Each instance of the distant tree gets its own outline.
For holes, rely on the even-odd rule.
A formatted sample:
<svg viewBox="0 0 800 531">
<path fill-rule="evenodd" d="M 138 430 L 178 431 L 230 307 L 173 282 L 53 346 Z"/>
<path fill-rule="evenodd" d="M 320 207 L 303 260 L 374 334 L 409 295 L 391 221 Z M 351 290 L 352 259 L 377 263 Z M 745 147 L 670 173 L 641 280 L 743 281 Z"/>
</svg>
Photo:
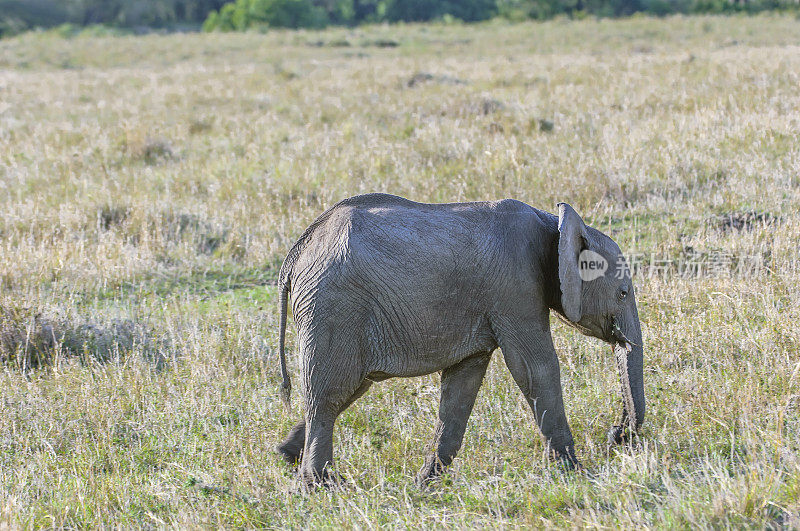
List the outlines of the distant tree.
<svg viewBox="0 0 800 531">
<path fill-rule="evenodd" d="M 641 0 L 582 0 L 582 5 L 579 4 L 578 9 L 581 9 L 593 15 L 603 17 L 613 17 L 630 15 L 636 12 L 642 11 L 643 7 Z"/>
<path fill-rule="evenodd" d="M 515 20 L 521 20 L 529 18 L 541 20 L 548 19 L 559 14 L 576 12 L 579 0 L 498 0 L 498 11 L 501 16 Z"/>
<path fill-rule="evenodd" d="M 448 14 L 464 21 L 469 22 L 484 20 L 491 18 L 497 14 L 496 0 L 451 0 L 443 3 L 443 14 Z"/>
<path fill-rule="evenodd" d="M 497 11 L 495 0 L 387 0 L 385 7 L 385 16 L 390 21 L 425 21 L 448 15 L 452 16 L 465 21 L 475 21 L 488 19 L 495 15 Z"/>
<path fill-rule="evenodd" d="M 354 23 L 358 23 L 364 21 L 372 22 L 377 21 L 376 18 L 378 12 L 380 1 L 378 0 L 353 0 Z"/>
<path fill-rule="evenodd" d="M 151 26 L 158 27 L 173 24 L 178 22 L 197 23 L 204 21 L 210 11 L 218 9 L 225 4 L 224 0 L 72 0 L 81 16 L 79 22 L 83 24 L 111 24 L 121 26 Z"/>
<path fill-rule="evenodd" d="M 125 27 L 149 26 L 156 27 L 167 25 L 177 21 L 176 0 L 128 0 L 119 7 L 116 17 L 113 23 Z"/>
<path fill-rule="evenodd" d="M 243 30 L 256 25 L 293 28 L 306 27 L 321 27 L 329 23 L 340 25 L 353 25 L 365 22 L 400 21 L 426 21 L 449 15 L 468 22 L 482 20 L 498 15 L 517 20 L 530 18 L 545 19 L 562 14 L 573 16 L 588 14 L 596 16 L 626 16 L 640 11 L 660 16 L 672 13 L 754 13 L 766 10 L 799 10 L 800 0 L 238 0 L 227 2 L 223 0 L 0 0 L 0 36 L 10 35 L 38 27 L 47 28 L 67 23 L 79 26 L 102 24 L 120 27 L 170 27 L 203 23 L 204 29 L 227 31 Z"/>
<path fill-rule="evenodd" d="M 690 5 L 690 0 L 642 0 L 642 10 L 648 13 L 658 16 L 662 16 L 675 13 L 684 13 L 688 12 Z"/>
<path fill-rule="evenodd" d="M 54 0 L 0 0 L 0 36 L 15 34 L 36 27 L 51 27 L 69 21 L 69 12 L 62 3 Z"/>
<path fill-rule="evenodd" d="M 388 0 L 385 10 L 386 18 L 392 21 L 423 21 L 430 20 L 440 15 L 439 4 L 438 0 Z"/>
<path fill-rule="evenodd" d="M 225 4 L 225 0 L 0 0 L 0 36 L 38 27 L 46 28 L 69 22 L 78 25 L 104 24 L 122 27 L 143 26 L 162 27 L 180 23 L 198 24 L 203 22 L 210 11 L 218 9 Z"/>
<path fill-rule="evenodd" d="M 348 25 L 354 23 L 354 4 L 353 0 L 312 0 L 314 5 L 326 13 L 327 18 L 330 23 L 341 25 Z"/>
<path fill-rule="evenodd" d="M 190 22 L 203 22 L 211 11 L 220 9 L 226 2 L 226 0 L 180 0 L 176 2 L 176 12 L 179 20 Z"/>
</svg>

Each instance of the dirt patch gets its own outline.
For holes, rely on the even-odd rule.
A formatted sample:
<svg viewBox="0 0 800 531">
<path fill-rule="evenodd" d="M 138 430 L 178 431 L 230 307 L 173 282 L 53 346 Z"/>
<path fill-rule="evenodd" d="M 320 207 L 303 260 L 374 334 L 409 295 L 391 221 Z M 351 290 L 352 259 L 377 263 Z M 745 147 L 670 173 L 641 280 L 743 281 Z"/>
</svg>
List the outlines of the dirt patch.
<svg viewBox="0 0 800 531">
<path fill-rule="evenodd" d="M 342 38 L 340 39 L 335 39 L 326 41 L 324 40 L 307 41 L 306 45 L 312 47 L 351 47 L 352 45 L 350 41 L 346 39 Z"/>
<path fill-rule="evenodd" d="M 162 235 L 165 240 L 171 242 L 177 242 L 188 240 L 193 244 L 199 254 L 211 254 L 227 241 L 229 234 L 228 229 L 222 225 L 206 221 L 194 214 L 180 213 L 178 214 L 164 214 L 161 225 Z"/>
<path fill-rule="evenodd" d="M 195 135 L 207 132 L 211 130 L 213 126 L 213 119 L 208 118 L 206 119 L 195 118 L 195 119 L 190 120 L 188 127 L 188 131 L 191 135 Z"/>
<path fill-rule="evenodd" d="M 718 216 L 713 219 L 718 228 L 724 232 L 732 232 L 749 231 L 756 228 L 775 225 L 781 223 L 781 218 L 770 213 L 751 210 L 752 211 L 725 213 Z"/>
<path fill-rule="evenodd" d="M 400 43 L 401 42 L 391 39 L 377 39 L 373 40 L 369 40 L 361 42 L 361 46 L 366 47 L 391 48 L 399 47 Z"/>
<path fill-rule="evenodd" d="M 538 127 L 539 131 L 545 132 L 549 132 L 553 131 L 554 127 L 554 122 L 550 120 L 544 119 L 537 119 Z"/>
<path fill-rule="evenodd" d="M 496 122 L 492 122 L 491 124 L 490 122 L 488 129 L 489 133 L 493 134 L 497 134 L 504 133 L 505 129 L 503 125 L 500 123 Z"/>
<path fill-rule="evenodd" d="M 506 110 L 507 106 L 502 102 L 496 99 L 489 97 L 481 97 L 483 98 L 469 100 L 455 103 L 441 110 L 440 115 L 445 116 L 469 117 L 472 116 L 488 116 L 496 114 Z"/>
<path fill-rule="evenodd" d="M 506 109 L 506 105 L 500 101 L 492 98 L 483 98 L 473 106 L 473 112 L 476 114 L 489 115 Z"/>
<path fill-rule="evenodd" d="M 417 72 L 408 80 L 406 84 L 409 88 L 430 82 L 452 85 L 465 85 L 468 83 L 461 79 L 447 75 L 437 75 L 426 72 Z"/>
<path fill-rule="evenodd" d="M 140 157 L 149 165 L 155 165 L 174 159 L 175 155 L 173 150 L 169 142 L 163 139 L 147 139 L 140 152 Z"/>
<path fill-rule="evenodd" d="M 153 166 L 165 163 L 174 160 L 178 158 L 170 142 L 164 138 L 152 137 L 145 137 L 144 139 L 133 133 L 130 138 L 127 134 L 119 141 L 123 156 L 127 158 L 128 162 L 142 162 L 149 166 Z"/>
<path fill-rule="evenodd" d="M 97 225 L 101 230 L 106 231 L 110 230 L 114 227 L 121 225 L 128 217 L 129 213 L 129 208 L 125 206 L 105 205 L 98 209 L 97 214 Z"/>
<path fill-rule="evenodd" d="M 106 362 L 121 359 L 126 354 L 135 349 L 139 350 L 158 367 L 166 361 L 164 353 L 167 344 L 162 340 L 156 340 L 151 330 L 141 324 L 129 319 L 112 319 L 105 322 L 90 321 L 78 318 L 44 313 L 6 301 L 0 304 L 0 363 L 13 365 L 25 370 L 51 364 L 56 357 L 75 358 L 85 361 Z"/>
</svg>

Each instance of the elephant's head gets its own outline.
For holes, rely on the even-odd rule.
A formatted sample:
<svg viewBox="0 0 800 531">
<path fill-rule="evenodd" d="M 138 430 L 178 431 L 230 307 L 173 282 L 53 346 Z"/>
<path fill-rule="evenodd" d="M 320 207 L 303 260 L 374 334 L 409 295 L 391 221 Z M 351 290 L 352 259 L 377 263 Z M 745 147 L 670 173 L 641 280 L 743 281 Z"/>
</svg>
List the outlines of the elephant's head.
<svg viewBox="0 0 800 531">
<path fill-rule="evenodd" d="M 622 387 L 624 409 L 621 424 L 613 428 L 609 435 L 617 443 L 623 442 L 626 424 L 634 432 L 641 426 L 645 415 L 645 403 L 643 379 L 643 343 L 635 296 L 629 268 L 617 244 L 610 238 L 601 232 L 585 225 L 582 219 L 568 204 L 559 203 L 558 273 L 561 291 L 561 303 L 563 316 L 574 326 L 584 333 L 605 341 L 613 346 L 619 368 Z"/>
</svg>

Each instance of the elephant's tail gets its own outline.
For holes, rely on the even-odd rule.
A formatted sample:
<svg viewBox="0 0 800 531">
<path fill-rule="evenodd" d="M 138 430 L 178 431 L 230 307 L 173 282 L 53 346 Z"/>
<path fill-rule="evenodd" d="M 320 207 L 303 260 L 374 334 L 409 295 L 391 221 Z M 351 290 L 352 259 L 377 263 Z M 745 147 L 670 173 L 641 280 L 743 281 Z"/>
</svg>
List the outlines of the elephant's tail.
<svg viewBox="0 0 800 531">
<path fill-rule="evenodd" d="M 280 315 L 279 348 L 280 366 L 283 383 L 280 392 L 281 400 L 287 410 L 290 410 L 291 382 L 287 369 L 285 353 L 285 338 L 287 315 L 288 297 L 290 289 L 290 284 L 287 280 L 286 282 L 279 282 L 280 296 Z"/>
</svg>

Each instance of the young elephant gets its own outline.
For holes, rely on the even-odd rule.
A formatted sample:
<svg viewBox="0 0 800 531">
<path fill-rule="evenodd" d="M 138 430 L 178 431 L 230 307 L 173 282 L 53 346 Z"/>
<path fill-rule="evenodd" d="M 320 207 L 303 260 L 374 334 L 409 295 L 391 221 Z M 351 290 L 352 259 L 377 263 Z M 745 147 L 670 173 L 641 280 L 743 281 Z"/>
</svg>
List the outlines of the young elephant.
<svg viewBox="0 0 800 531">
<path fill-rule="evenodd" d="M 287 301 L 291 292 L 293 314 L 298 330 L 306 414 L 277 449 L 291 464 L 302 458 L 299 473 L 307 484 L 326 482 L 333 457 L 333 429 L 336 418 L 374 383 L 392 377 L 413 377 L 441 371 L 441 399 L 433 449 L 417 478 L 422 483 L 441 474 L 460 448 L 468 419 L 493 351 L 500 346 L 507 366 L 529 404 L 552 455 L 576 465 L 573 438 L 564 411 L 558 359 L 551 338 L 549 314 L 551 309 L 580 331 L 614 345 L 624 392 L 621 424 L 612 428 L 609 437 L 618 443 L 624 439 L 626 426 L 636 432 L 645 415 L 642 336 L 630 274 L 619 248 L 608 236 L 586 225 L 570 206 L 561 202 L 558 217 L 515 200 L 426 205 L 383 193 L 352 197 L 333 206 L 312 223 L 289 252 L 280 273 L 280 357 L 283 380 L 282 396 L 287 406 L 291 387 L 284 354 Z"/>
</svg>

